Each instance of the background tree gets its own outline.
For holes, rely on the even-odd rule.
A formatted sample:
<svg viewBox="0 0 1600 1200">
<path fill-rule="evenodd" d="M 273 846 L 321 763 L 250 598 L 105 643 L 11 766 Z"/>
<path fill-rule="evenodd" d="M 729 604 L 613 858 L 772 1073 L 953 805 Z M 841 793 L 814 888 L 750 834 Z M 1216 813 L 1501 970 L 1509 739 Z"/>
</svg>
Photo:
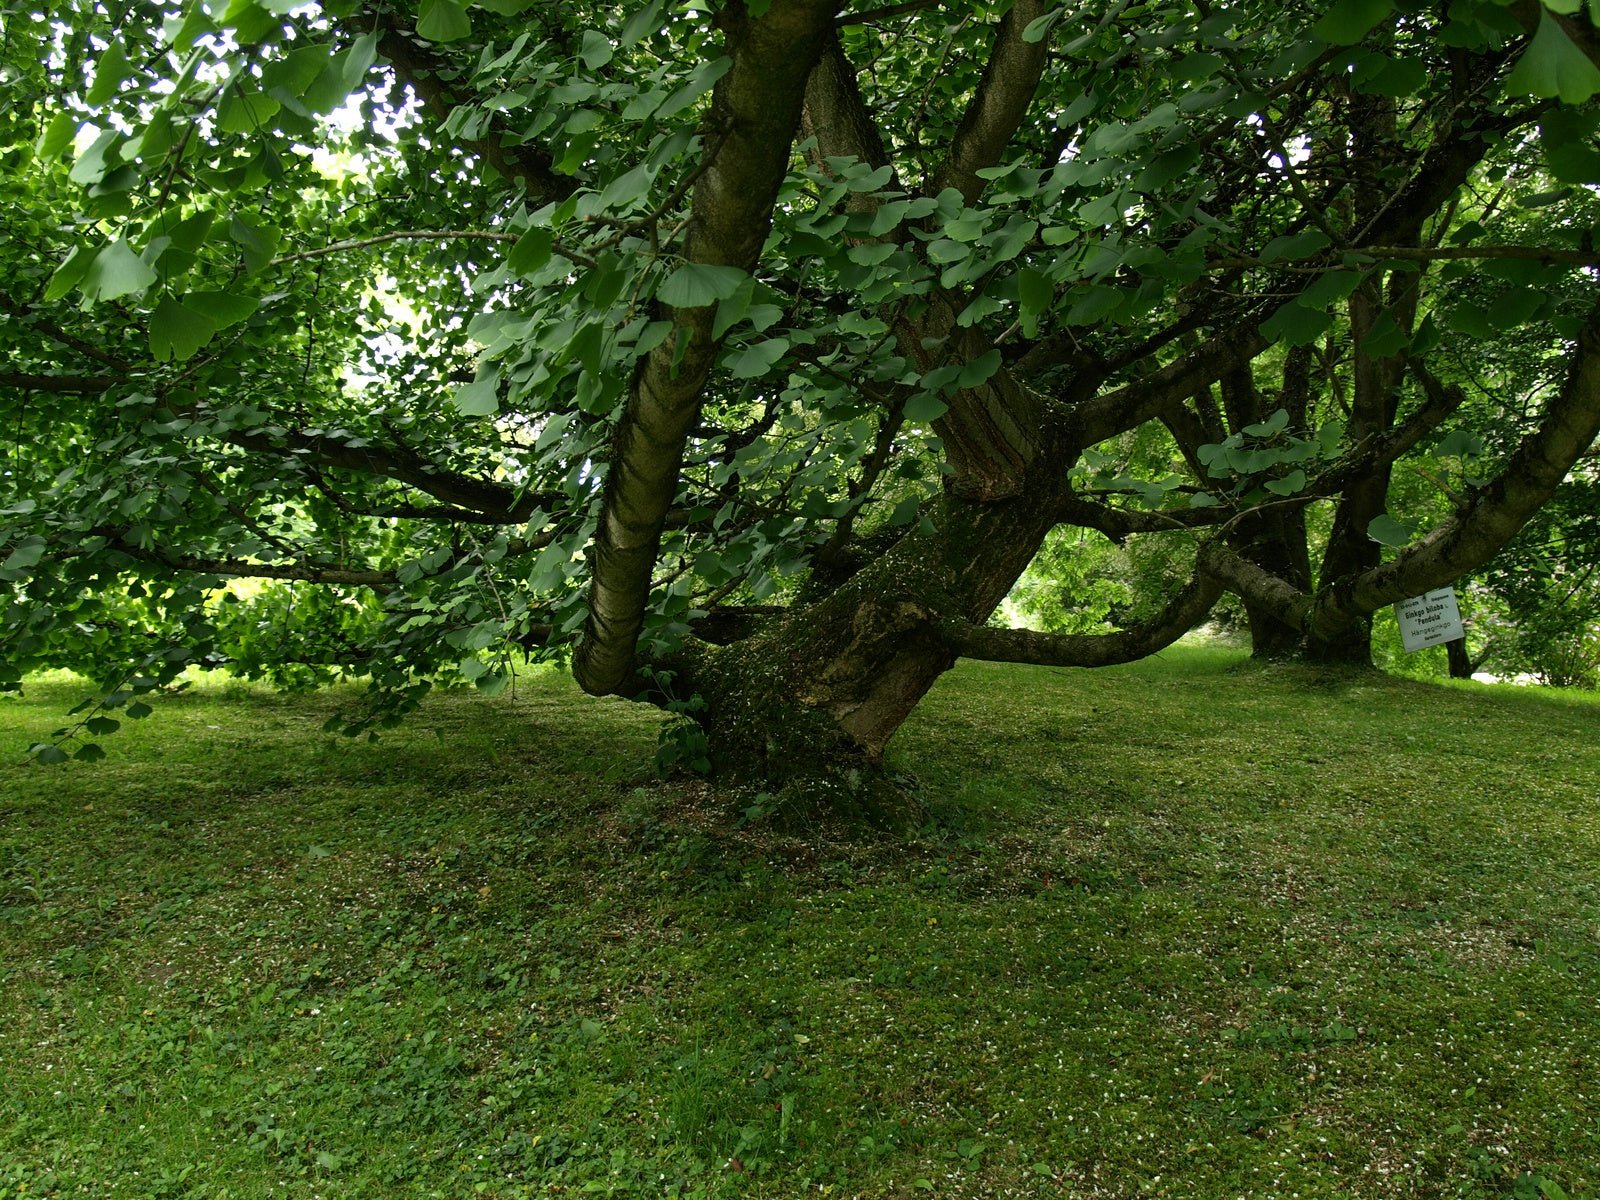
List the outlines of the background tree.
<svg viewBox="0 0 1600 1200">
<path fill-rule="evenodd" d="M 1481 567 L 1540 509 L 1600 430 L 1589 183 L 1596 180 L 1594 28 L 1571 4 L 1428 3 L 1055 5 L 1043 1 L 855 6 L 832 0 L 606 4 L 222 2 L 5 8 L 6 138 L 5 376 L 11 442 L 3 507 L 6 679 L 50 662 L 86 666 L 106 687 L 81 729 L 94 736 L 193 663 L 229 665 L 296 684 L 348 672 L 373 681 L 373 706 L 346 727 L 394 719 L 440 678 L 503 687 L 517 655 L 566 656 L 583 687 L 693 709 L 721 766 L 770 776 L 873 764 L 908 711 L 958 655 L 1075 666 L 1123 661 L 1168 645 L 1232 589 L 1264 645 L 1364 663 L 1373 611 Z M 1193 571 L 1123 610 L 1146 617 L 1112 633 L 1004 631 L 985 624 L 1053 531 L 1073 528 L 1167 547 L 1145 557 Z M 1448 443 L 1467 395 L 1441 363 L 1467 338 L 1539 345 L 1557 380 L 1536 409 L 1496 423 L 1494 447 L 1423 536 L 1390 510 L 1397 462 Z M 1462 297 L 1450 266 L 1498 272 L 1487 306 Z"/>
</svg>

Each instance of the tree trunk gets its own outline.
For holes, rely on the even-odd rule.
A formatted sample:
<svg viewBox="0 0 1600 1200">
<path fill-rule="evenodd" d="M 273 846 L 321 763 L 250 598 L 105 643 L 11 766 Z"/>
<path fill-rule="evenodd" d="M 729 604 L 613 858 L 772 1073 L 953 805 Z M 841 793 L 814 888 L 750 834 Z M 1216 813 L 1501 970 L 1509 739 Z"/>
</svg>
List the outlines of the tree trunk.
<svg viewBox="0 0 1600 1200">
<path fill-rule="evenodd" d="M 817 601 L 799 605 L 748 639 L 721 647 L 696 645 L 670 664 L 679 674 L 674 688 L 680 695 L 699 694 L 707 706 L 696 716 L 707 733 L 713 765 L 720 775 L 780 786 L 798 780 L 832 780 L 854 789 L 877 775 L 886 745 L 908 714 L 957 657 L 940 625 L 948 619 L 983 624 L 1036 553 L 1053 522 L 1050 499 L 1037 484 L 1013 500 L 977 504 L 946 494 L 928 512 L 933 529 L 914 529 L 891 550 Z"/>
<path fill-rule="evenodd" d="M 1250 540 L 1237 548 L 1257 565 L 1300 590 L 1308 590 L 1311 582 L 1310 561 L 1304 509 L 1268 509 L 1257 516 L 1243 533 Z M 1252 644 L 1252 657 L 1260 659 L 1300 658 L 1304 650 L 1304 633 L 1285 622 L 1266 608 L 1247 599 L 1245 603 Z"/>
<path fill-rule="evenodd" d="M 1467 648 L 1465 637 L 1446 642 L 1449 677 L 1456 679 L 1471 679 L 1474 672 L 1474 666 Z"/>
<path fill-rule="evenodd" d="M 1309 636 L 1305 639 L 1303 657 L 1305 661 L 1318 664 L 1369 668 L 1373 666 L 1371 652 L 1371 617 L 1362 617 L 1353 622 L 1349 627 L 1332 637 L 1324 638 Z"/>
</svg>

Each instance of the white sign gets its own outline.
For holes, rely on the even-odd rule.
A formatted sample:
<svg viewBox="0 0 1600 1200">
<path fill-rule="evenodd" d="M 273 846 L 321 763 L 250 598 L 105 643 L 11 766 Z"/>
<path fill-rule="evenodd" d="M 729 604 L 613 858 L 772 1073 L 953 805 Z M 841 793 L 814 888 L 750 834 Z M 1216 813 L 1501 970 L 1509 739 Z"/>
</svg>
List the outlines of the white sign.
<svg viewBox="0 0 1600 1200">
<path fill-rule="evenodd" d="M 1462 638 L 1464 633 L 1456 595 L 1453 588 L 1446 587 L 1398 603 L 1394 606 L 1402 637 L 1404 648 L 1407 653 Z"/>
</svg>

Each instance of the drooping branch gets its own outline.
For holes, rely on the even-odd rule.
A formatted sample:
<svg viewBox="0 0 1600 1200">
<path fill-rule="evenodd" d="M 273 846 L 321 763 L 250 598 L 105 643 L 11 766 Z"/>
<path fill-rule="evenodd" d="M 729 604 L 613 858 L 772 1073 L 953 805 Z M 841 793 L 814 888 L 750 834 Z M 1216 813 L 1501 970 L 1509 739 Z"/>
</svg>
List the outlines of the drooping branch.
<svg viewBox="0 0 1600 1200">
<path fill-rule="evenodd" d="M 128 362 L 70 333 L 31 306 L 16 300 L 0 289 L 0 309 L 26 322 L 60 344 L 70 347 L 86 357 L 118 371 L 127 371 L 132 368 Z"/>
<path fill-rule="evenodd" d="M 626 684 L 642 625 L 665 516 L 675 496 L 685 444 L 699 416 L 703 388 L 719 346 L 712 334 L 714 306 L 664 307 L 673 333 L 639 364 L 615 440 L 593 560 L 588 621 L 572 665 L 576 679 L 589 693 L 607 694 Z M 695 184 L 684 254 L 689 263 L 751 270 L 758 260 L 799 120 L 805 84 L 829 36 L 840 4 L 831 0 L 790 0 L 752 21 L 741 6 L 730 6 L 722 15 L 732 67 L 715 87 L 707 125 L 718 135 L 707 140 L 708 159 Z"/>
<path fill-rule="evenodd" d="M 1101 667 L 1140 659 L 1171 645 L 1205 618 L 1223 591 L 1221 583 L 1209 576 L 1196 575 L 1150 622 L 1104 635 L 1065 635 L 946 622 L 942 628 L 948 644 L 958 656 L 991 661 L 1070 667 Z"/>
<path fill-rule="evenodd" d="M 951 186 L 960 191 L 967 204 L 975 203 L 985 184 L 976 172 L 998 164 L 1026 115 L 1048 59 L 1048 36 L 1030 43 L 1022 36 L 1029 24 L 1045 14 L 1049 6 L 1042 0 L 1016 0 L 996 27 L 991 53 L 979 84 L 955 134 L 948 157 L 939 170 L 930 189 L 933 194 Z"/>
</svg>

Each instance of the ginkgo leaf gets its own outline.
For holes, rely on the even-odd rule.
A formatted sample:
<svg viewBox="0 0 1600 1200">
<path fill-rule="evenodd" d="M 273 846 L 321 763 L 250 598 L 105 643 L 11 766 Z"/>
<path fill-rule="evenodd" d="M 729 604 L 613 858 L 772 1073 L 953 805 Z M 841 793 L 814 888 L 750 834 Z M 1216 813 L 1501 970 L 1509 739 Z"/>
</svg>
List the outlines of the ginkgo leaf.
<svg viewBox="0 0 1600 1200">
<path fill-rule="evenodd" d="M 789 350 L 789 342 L 782 338 L 773 338 L 744 347 L 731 354 L 725 362 L 734 378 L 745 379 L 756 378 L 767 373 L 783 356 Z"/>
<path fill-rule="evenodd" d="M 152 352 L 158 361 L 173 359 L 181 361 L 189 358 L 215 335 L 219 326 L 211 317 L 171 297 L 165 297 L 150 316 L 149 333 Z"/>
<path fill-rule="evenodd" d="M 471 20 L 464 8 L 453 0 L 434 0 L 425 4 L 416 26 L 417 35 L 431 42 L 442 43 L 463 39 L 471 35 Z"/>
<path fill-rule="evenodd" d="M 746 273 L 734 267 L 692 263 L 685 263 L 666 279 L 657 290 L 657 297 L 664 303 L 677 307 L 703 307 L 732 296 L 746 277 Z"/>
<path fill-rule="evenodd" d="M 1506 82 L 1506 90 L 1512 94 L 1529 93 L 1543 98 L 1556 97 L 1568 104 L 1579 104 L 1600 92 L 1600 70 L 1547 13 L 1541 11 L 1538 28 Z"/>
<path fill-rule="evenodd" d="M 157 275 L 122 238 L 100 249 L 78 285 L 83 294 L 92 301 L 107 301 L 146 289 L 157 281 Z"/>
</svg>

